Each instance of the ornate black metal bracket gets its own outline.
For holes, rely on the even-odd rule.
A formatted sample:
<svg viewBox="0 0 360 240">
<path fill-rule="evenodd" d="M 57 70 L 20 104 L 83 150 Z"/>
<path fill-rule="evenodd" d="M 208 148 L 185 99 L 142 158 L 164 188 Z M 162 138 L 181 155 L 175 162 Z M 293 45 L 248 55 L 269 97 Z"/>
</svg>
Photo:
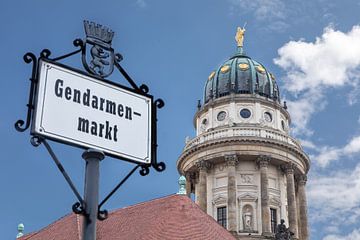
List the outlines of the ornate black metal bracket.
<svg viewBox="0 0 360 240">
<path fill-rule="evenodd" d="M 24 55 L 23 60 L 28 64 L 32 63 L 32 71 L 30 79 L 30 89 L 27 107 L 27 113 L 26 120 L 19 119 L 15 124 L 15 129 L 20 132 L 24 132 L 29 128 L 34 117 L 33 113 L 35 106 L 35 98 L 37 91 L 37 86 L 39 75 L 39 60 L 44 59 L 56 62 L 81 53 L 81 60 L 85 70 L 91 75 L 104 80 L 113 73 L 114 68 L 118 70 L 128 83 L 137 93 L 152 97 L 149 93 L 149 88 L 144 84 L 138 86 L 125 70 L 120 64 L 124 57 L 119 53 L 115 53 L 111 45 L 111 41 L 114 34 L 110 29 L 88 21 L 84 21 L 86 36 L 85 40 L 79 39 L 74 39 L 73 44 L 77 49 L 69 53 L 56 57 L 51 58 L 51 51 L 48 49 L 43 49 L 37 58 L 34 53 L 29 52 Z M 149 174 L 151 167 L 160 172 L 165 170 L 166 166 L 164 162 L 157 162 L 157 109 L 164 108 L 164 101 L 161 99 L 156 99 L 152 104 L 152 131 L 151 146 L 152 148 L 151 163 L 147 164 L 141 164 L 134 167 L 125 177 L 105 198 L 98 206 L 98 219 L 102 220 L 106 219 L 108 214 L 107 210 L 100 210 L 105 203 L 121 186 L 139 167 L 139 172 L 141 176 L 145 176 Z M 82 214 L 86 216 L 85 210 L 85 205 L 84 201 L 47 141 L 43 138 L 32 133 L 31 144 L 36 147 L 42 144 L 44 145 L 67 182 L 78 200 L 72 207 L 73 212 L 77 214 Z M 87 52 L 90 52 L 91 59 L 88 64 Z M 86 45 L 91 45 L 89 50 Z"/>
<path fill-rule="evenodd" d="M 70 177 L 67 173 L 63 166 L 54 152 L 48 142 L 44 139 L 37 136 L 33 136 L 30 141 L 33 146 L 37 147 L 43 144 L 52 158 L 54 162 L 70 187 L 78 200 L 72 207 L 73 212 L 77 214 L 82 214 L 87 215 L 85 212 L 84 201 L 80 194 L 76 188 Z"/>
</svg>

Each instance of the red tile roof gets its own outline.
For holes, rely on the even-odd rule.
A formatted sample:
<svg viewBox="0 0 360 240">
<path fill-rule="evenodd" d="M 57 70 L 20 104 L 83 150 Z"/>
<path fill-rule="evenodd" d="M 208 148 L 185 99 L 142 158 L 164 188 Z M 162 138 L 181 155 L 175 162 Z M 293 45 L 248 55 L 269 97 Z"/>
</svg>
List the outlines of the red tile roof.
<svg viewBox="0 0 360 240">
<path fill-rule="evenodd" d="M 161 198 L 142 203 L 116 210 L 110 213 L 108 218 L 104 221 L 98 221 L 97 230 L 97 240 L 186 240 L 190 239 L 193 240 L 234 240 L 235 238 L 225 229 L 221 226 L 211 217 L 205 213 L 193 202 L 187 196 L 181 195 L 172 195 Z M 81 227 L 82 217 L 74 214 L 69 214 L 37 232 L 24 236 L 19 240 L 81 240 Z"/>
</svg>

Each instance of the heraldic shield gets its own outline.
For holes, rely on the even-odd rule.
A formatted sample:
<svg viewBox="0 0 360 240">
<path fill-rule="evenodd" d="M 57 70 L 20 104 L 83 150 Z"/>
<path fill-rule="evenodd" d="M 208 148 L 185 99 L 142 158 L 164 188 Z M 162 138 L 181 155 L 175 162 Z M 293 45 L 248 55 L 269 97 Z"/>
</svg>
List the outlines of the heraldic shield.
<svg viewBox="0 0 360 240">
<path fill-rule="evenodd" d="M 84 21 L 84 27 L 86 35 L 85 43 L 82 50 L 82 62 L 86 70 L 90 73 L 104 78 L 108 76 L 112 73 L 114 69 L 114 65 L 115 57 L 114 50 L 111 46 L 111 42 L 114 36 L 114 32 L 108 28 L 99 24 L 93 23 L 95 22 Z"/>
</svg>

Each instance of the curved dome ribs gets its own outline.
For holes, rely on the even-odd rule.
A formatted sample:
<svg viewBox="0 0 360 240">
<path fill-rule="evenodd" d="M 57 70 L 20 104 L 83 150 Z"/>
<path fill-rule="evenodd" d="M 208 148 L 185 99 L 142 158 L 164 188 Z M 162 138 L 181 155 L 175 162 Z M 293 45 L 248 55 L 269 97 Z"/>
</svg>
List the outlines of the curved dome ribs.
<svg viewBox="0 0 360 240">
<path fill-rule="evenodd" d="M 261 64 L 244 55 L 236 54 L 224 63 L 215 71 L 211 73 L 205 85 L 204 94 L 204 103 L 206 103 L 213 99 L 219 98 L 228 95 L 232 93 L 237 94 L 257 94 L 280 103 L 279 90 L 273 75 Z"/>
</svg>

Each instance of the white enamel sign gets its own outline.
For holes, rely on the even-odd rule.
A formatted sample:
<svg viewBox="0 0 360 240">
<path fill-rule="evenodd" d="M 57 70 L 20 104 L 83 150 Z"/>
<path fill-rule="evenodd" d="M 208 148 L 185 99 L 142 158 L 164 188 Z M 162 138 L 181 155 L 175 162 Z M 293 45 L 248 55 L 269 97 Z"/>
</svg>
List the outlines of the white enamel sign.
<svg viewBox="0 0 360 240">
<path fill-rule="evenodd" d="M 151 159 L 151 112 L 152 98 L 138 94 L 119 86 L 111 84 L 56 64 L 44 61 L 40 61 L 39 76 L 34 121 L 32 125 L 32 133 L 47 138 L 86 148 L 95 148 L 109 155 L 140 163 L 150 163 Z"/>
</svg>

